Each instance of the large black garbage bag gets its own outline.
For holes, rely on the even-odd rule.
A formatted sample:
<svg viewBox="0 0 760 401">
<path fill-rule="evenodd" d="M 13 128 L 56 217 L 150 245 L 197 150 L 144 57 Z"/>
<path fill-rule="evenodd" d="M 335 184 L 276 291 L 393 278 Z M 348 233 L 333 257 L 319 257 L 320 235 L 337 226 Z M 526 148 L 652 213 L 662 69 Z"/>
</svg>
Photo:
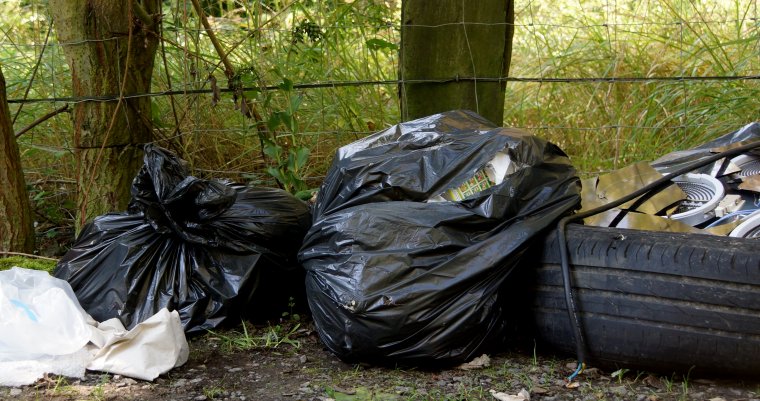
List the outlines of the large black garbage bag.
<svg viewBox="0 0 760 401">
<path fill-rule="evenodd" d="M 285 191 L 269 188 L 251 188 L 219 181 L 200 179 L 189 175 L 184 162 L 166 150 L 153 145 L 146 145 L 144 165 L 133 181 L 132 200 L 128 212 L 103 215 L 84 227 L 75 244 L 58 263 L 54 275 L 70 283 L 84 309 L 99 322 L 116 316 L 129 329 L 165 307 L 178 310 L 185 332 L 194 333 L 215 327 L 229 316 L 240 315 L 255 317 L 258 311 L 266 315 L 275 307 L 280 314 L 287 306 L 287 297 L 303 291 L 303 274 L 296 260 L 297 251 L 310 224 L 310 213 L 307 205 Z"/>
<path fill-rule="evenodd" d="M 714 154 L 732 147 L 737 147 L 757 140 L 760 136 L 760 123 L 754 122 L 746 125 L 735 131 L 726 134 L 691 149 L 673 151 L 651 162 L 651 165 L 661 173 L 666 174 L 683 167 L 692 162 L 709 157 Z M 695 173 L 713 174 L 716 167 L 715 164 L 723 164 L 722 160 L 692 171 Z M 756 150 L 750 153 L 757 154 L 760 152 Z"/>
<path fill-rule="evenodd" d="M 521 257 L 531 241 L 563 215 L 580 206 L 580 183 L 566 155 L 557 146 L 523 132 L 497 127 L 472 112 L 454 111 L 404 123 L 339 149 L 319 193 L 313 216 L 313 222 L 298 256 L 307 271 L 306 286 L 309 303 L 319 335 L 328 348 L 344 360 L 421 365 L 444 362 L 460 362 L 472 358 L 490 346 L 497 345 L 505 333 L 507 311 L 521 305 L 504 305 L 500 290 L 512 271 L 524 262 Z M 505 180 L 458 201 L 445 201 L 439 195 L 470 185 L 499 154 L 509 156 Z"/>
</svg>

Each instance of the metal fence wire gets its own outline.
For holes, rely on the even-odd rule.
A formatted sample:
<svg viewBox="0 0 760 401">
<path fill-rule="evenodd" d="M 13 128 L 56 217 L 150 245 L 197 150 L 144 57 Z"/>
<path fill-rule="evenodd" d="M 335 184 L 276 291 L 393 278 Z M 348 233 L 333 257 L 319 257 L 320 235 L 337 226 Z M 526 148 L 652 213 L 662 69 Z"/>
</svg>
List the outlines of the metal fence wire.
<svg viewBox="0 0 760 401">
<path fill-rule="evenodd" d="M 405 82 L 507 81 L 504 125 L 521 128 L 555 142 L 568 153 L 583 173 L 589 174 L 623 166 L 636 160 L 650 160 L 665 152 L 694 145 L 758 119 L 760 108 L 760 26 L 757 0 L 709 1 L 691 0 L 635 1 L 631 0 L 547 1 L 517 1 L 512 59 L 508 76 L 462 76 Z M 163 1 L 159 48 L 150 92 L 73 97 L 70 74 L 62 45 L 87 45 L 91 40 L 85 38 L 67 43 L 58 43 L 47 0 L 8 0 L 0 4 L 4 17 L 0 24 L 0 60 L 7 81 L 9 100 L 28 179 L 57 182 L 61 191 L 74 179 L 71 118 L 61 112 L 22 132 L 43 117 L 79 102 L 113 102 L 120 98 L 152 97 L 152 121 L 158 141 L 176 145 L 199 173 L 271 185 L 253 122 L 238 111 L 219 59 L 189 0 Z M 290 106 L 297 97 L 296 125 L 277 129 L 277 138 L 286 146 L 308 147 L 312 153 L 304 177 L 317 185 L 337 147 L 399 122 L 397 55 L 401 32 L 400 0 L 265 1 L 205 0 L 211 26 L 239 74 L 243 90 L 263 112 L 265 119 Z M 418 27 L 432 30 L 450 27 L 451 23 Z M 211 102 L 215 92 L 222 94 L 220 103 Z M 472 22 L 455 22 L 465 30 Z M 463 1 L 463 8 L 475 6 Z"/>
</svg>

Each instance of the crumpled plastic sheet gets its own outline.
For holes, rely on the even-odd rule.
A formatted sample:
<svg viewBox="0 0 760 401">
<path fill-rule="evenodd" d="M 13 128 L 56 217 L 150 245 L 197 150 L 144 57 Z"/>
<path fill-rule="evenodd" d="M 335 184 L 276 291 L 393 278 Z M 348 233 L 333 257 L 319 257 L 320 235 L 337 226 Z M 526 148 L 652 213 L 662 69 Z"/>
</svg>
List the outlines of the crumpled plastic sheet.
<svg viewBox="0 0 760 401">
<path fill-rule="evenodd" d="M 2 331 L 0 338 L 0 386 L 16 386 L 32 384 L 46 373 L 82 378 L 87 369 L 123 375 L 144 380 L 151 380 L 186 362 L 189 354 L 189 348 L 177 313 L 163 309 L 131 330 L 126 330 L 117 318 L 99 324 L 81 308 L 69 284 L 65 281 L 52 277 L 46 272 L 15 267 L 9 270 L 0 272 L 0 327 Z"/>
<path fill-rule="evenodd" d="M 308 205 L 281 189 L 248 187 L 217 180 L 206 180 L 190 176 L 185 162 L 169 151 L 154 145 L 145 145 L 145 164 L 132 182 L 132 200 L 128 212 L 105 214 L 84 227 L 73 246 L 58 262 L 54 275 L 69 282 L 85 310 L 100 322 L 116 317 L 129 329 L 165 308 L 178 311 L 187 333 L 202 333 L 217 326 L 230 316 L 256 317 L 286 310 L 289 298 L 303 292 L 303 272 L 297 262 L 297 252 L 311 221 Z"/>
<path fill-rule="evenodd" d="M 463 362 L 483 353 L 485 349 L 501 344 L 507 325 L 506 312 L 518 306 L 504 304 L 500 290 L 512 271 L 523 263 L 522 254 L 532 241 L 564 215 L 580 205 L 580 184 L 570 160 L 557 146 L 518 130 L 498 127 L 469 111 L 453 111 L 403 123 L 339 149 L 318 195 L 312 224 L 298 256 L 307 271 L 307 295 L 318 333 L 328 348 L 345 360 L 419 365 Z M 506 176 L 490 180 L 497 169 Z M 465 198 L 451 201 L 450 196 Z"/>
</svg>

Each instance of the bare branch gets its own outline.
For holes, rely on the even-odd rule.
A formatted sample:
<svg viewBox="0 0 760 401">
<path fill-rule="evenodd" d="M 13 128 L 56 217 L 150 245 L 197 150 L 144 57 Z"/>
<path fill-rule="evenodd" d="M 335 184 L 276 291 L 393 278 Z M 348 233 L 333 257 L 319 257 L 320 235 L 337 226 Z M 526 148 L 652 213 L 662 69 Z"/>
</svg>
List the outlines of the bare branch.
<svg viewBox="0 0 760 401">
<path fill-rule="evenodd" d="M 225 74 L 229 80 L 234 76 L 234 68 L 225 53 L 206 17 L 204 12 L 198 0 L 191 0 L 197 14 L 208 35 L 211 42 L 225 67 Z"/>
<path fill-rule="evenodd" d="M 156 21 L 151 15 L 147 13 L 137 0 L 132 0 L 132 7 L 135 14 L 146 26 L 151 27 L 155 25 Z"/>
<path fill-rule="evenodd" d="M 15 134 L 16 139 L 22 135 L 41 123 L 54 116 L 68 110 L 68 104 L 65 105 L 55 110 L 44 115 L 33 122 L 28 126 L 24 128 Z"/>
<path fill-rule="evenodd" d="M 48 40 L 52 30 L 52 21 L 49 25 L 47 33 L 45 38 L 44 43 L 34 67 L 32 74 L 27 87 L 24 94 L 24 99 L 26 99 L 29 93 L 35 78 L 38 70 L 41 63 L 41 60 L 46 48 L 47 48 Z M 23 102 L 16 111 L 16 112 L 11 123 L 12 126 L 16 121 L 19 116 L 24 105 Z M 16 137 L 20 136 L 17 133 Z"/>
</svg>

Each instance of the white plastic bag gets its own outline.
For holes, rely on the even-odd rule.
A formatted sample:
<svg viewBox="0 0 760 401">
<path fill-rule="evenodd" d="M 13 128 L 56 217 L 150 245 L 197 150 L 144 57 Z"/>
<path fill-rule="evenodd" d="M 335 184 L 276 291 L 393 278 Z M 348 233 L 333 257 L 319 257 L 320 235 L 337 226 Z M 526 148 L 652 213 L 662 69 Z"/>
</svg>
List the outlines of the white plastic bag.
<svg viewBox="0 0 760 401">
<path fill-rule="evenodd" d="M 189 350 L 178 312 L 163 309 L 131 330 L 126 330 L 117 318 L 99 324 L 83 310 L 68 282 L 55 278 L 44 272 L 14 267 L 7 271 L 0 271 L 0 386 L 13 386 L 31 384 L 45 373 L 59 374 L 72 377 L 84 377 L 85 368 L 123 375 L 145 380 L 152 380 L 175 367 L 180 366 L 187 361 Z"/>
<path fill-rule="evenodd" d="M 81 308 L 73 291 L 67 282 L 50 276 L 47 272 L 15 267 L 9 270 L 0 271 L 0 334 L 0 361 L 23 360 L 31 360 L 43 356 L 54 356 L 71 354 L 83 348 L 91 339 L 91 317 Z"/>
<path fill-rule="evenodd" d="M 150 318 L 127 331 L 118 319 L 113 318 L 99 324 L 97 334 L 91 340 L 97 350 L 87 369 L 109 372 L 144 380 L 152 380 L 175 367 L 181 366 L 187 361 L 189 354 L 189 347 L 182 326 L 178 312 L 174 311 L 170 312 L 164 308 Z"/>
</svg>

